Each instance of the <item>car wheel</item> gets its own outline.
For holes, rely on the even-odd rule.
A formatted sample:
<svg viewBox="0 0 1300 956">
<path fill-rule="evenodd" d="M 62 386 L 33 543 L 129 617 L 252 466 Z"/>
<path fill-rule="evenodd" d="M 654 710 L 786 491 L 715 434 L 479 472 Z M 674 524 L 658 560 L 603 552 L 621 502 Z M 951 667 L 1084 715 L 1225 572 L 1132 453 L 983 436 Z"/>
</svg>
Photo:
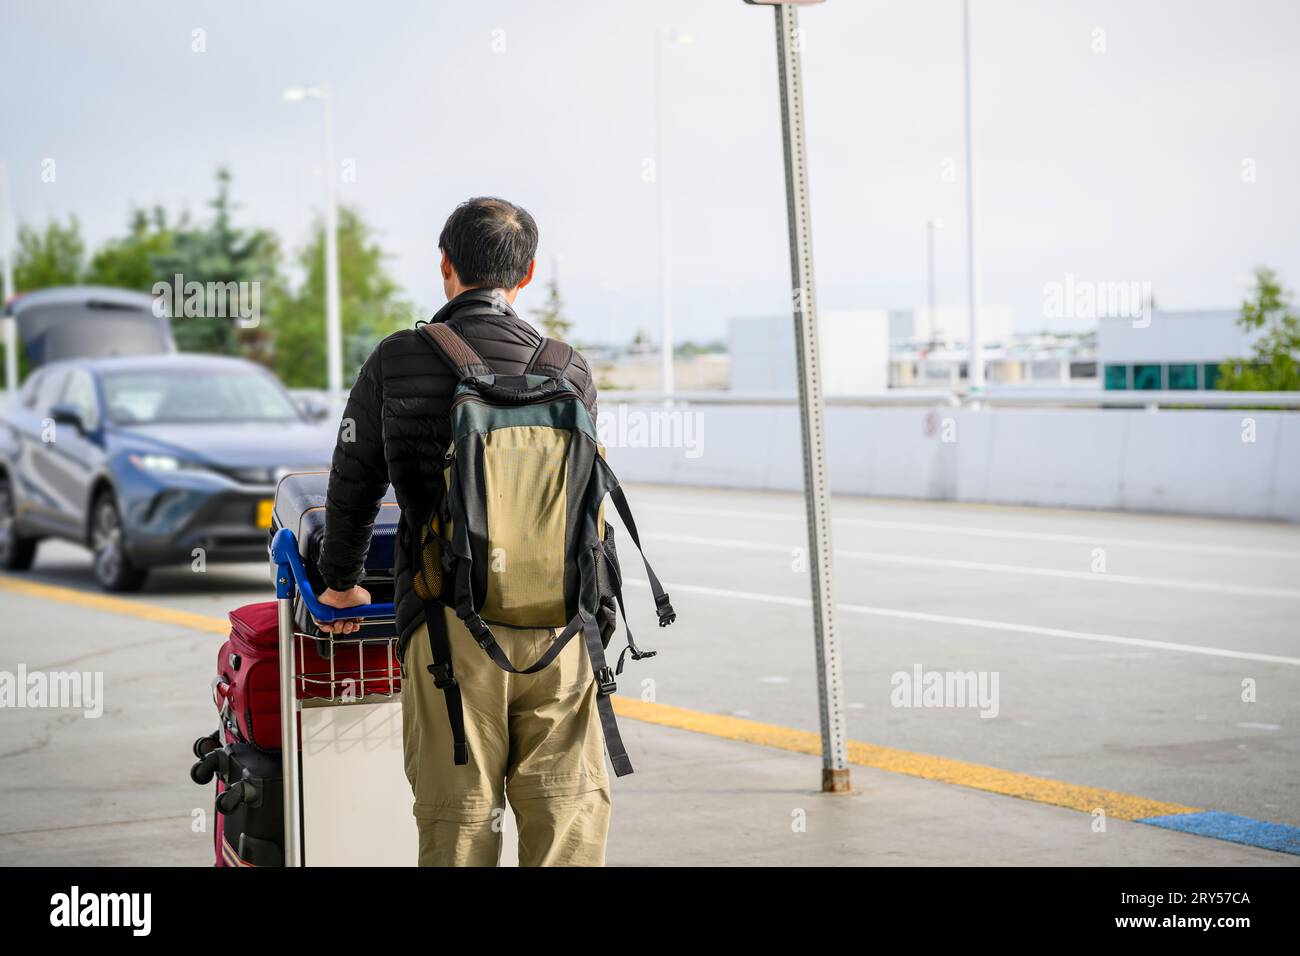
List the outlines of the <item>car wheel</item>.
<svg viewBox="0 0 1300 956">
<path fill-rule="evenodd" d="M 22 571 L 30 569 L 34 561 L 38 539 L 22 536 L 18 530 L 16 516 L 16 503 L 8 477 L 0 477 L 0 568 L 11 571 Z"/>
<path fill-rule="evenodd" d="M 91 541 L 94 576 L 101 587 L 109 591 L 134 591 L 142 587 L 147 576 L 147 569 L 136 568 L 130 560 L 126 548 L 126 536 L 120 513 L 112 494 L 105 492 L 97 499 L 92 514 L 92 530 Z"/>
</svg>

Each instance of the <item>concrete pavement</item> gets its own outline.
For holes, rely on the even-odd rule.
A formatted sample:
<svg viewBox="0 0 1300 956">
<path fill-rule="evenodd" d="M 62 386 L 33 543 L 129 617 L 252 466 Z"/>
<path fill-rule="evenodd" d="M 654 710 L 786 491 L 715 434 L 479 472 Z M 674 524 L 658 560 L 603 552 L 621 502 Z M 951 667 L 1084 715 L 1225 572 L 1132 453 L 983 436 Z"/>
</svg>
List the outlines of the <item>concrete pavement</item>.
<svg viewBox="0 0 1300 956">
<path fill-rule="evenodd" d="M 1159 800 L 1295 824 L 1299 745 L 1294 581 L 1300 529 L 1204 520 L 836 500 L 840 614 L 851 737 L 953 760 Z M 106 715 L 96 721 L 57 710 L 0 710 L 0 863 L 205 864 L 211 860 L 207 835 L 191 825 L 195 809 L 210 807 L 209 794 L 188 781 L 189 741 L 215 725 L 207 692 L 223 617 L 232 606 L 271 596 L 264 566 L 212 567 L 206 574 L 160 572 L 148 592 L 130 599 L 164 617 L 169 609 L 190 615 L 189 624 L 95 610 L 85 553 L 64 544 L 45 547 L 34 572 L 21 578 L 79 589 L 87 605 L 50 600 L 0 586 L 0 670 L 96 670 L 105 674 Z M 855 794 L 829 797 L 818 792 L 819 761 L 813 756 L 626 719 L 621 722 L 638 772 L 615 783 L 614 864 L 774 863 L 1296 864 L 1299 857 L 1112 818 L 1099 833 L 1090 813 L 877 769 L 854 767 Z M 644 591 L 629 595 L 639 640 L 665 653 L 624 673 L 623 690 L 703 713 L 752 719 L 803 731 L 816 730 L 805 579 L 797 569 L 798 501 L 791 496 L 637 487 L 632 498 L 664 578 L 678 584 L 679 625 L 653 630 Z M 999 713 L 990 720 L 969 709 L 895 707 L 890 703 L 891 677 L 920 663 L 926 668 L 1000 671 Z M 1243 701 L 1242 680 L 1254 681 L 1256 700 Z M 1124 575 L 1129 581 L 1079 577 L 1075 573 Z M 1107 571 L 1087 571 L 1104 548 Z"/>
<path fill-rule="evenodd" d="M 820 760 L 816 757 L 625 719 L 622 729 L 638 773 L 617 781 L 609 857 L 611 865 L 1088 865 L 1298 865 L 1299 858 L 1111 818 L 1100 833 L 1087 813 L 861 767 L 853 767 L 854 793 L 832 796 L 819 792 Z M 6 636 L 0 670 L 26 659 L 29 669 L 104 669 L 108 704 L 102 718 L 89 719 L 61 710 L 4 711 L 0 774 L 0 863 L 7 865 L 207 865 L 211 859 L 208 834 L 193 830 L 194 812 L 210 809 L 210 790 L 188 781 L 189 741 L 214 722 L 203 684 L 221 636 L 154 622 L 131 621 L 131 639 L 123 642 L 120 621 L 103 614 L 97 627 L 87 627 L 83 610 L 4 591 Z"/>
</svg>

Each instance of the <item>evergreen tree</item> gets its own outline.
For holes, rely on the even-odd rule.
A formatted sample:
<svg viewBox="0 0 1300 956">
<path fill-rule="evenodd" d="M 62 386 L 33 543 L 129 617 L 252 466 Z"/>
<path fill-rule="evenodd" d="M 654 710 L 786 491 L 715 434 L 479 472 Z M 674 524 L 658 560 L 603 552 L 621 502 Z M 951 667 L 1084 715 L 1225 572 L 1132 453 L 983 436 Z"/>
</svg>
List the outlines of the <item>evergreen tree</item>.
<svg viewBox="0 0 1300 956">
<path fill-rule="evenodd" d="M 541 307 L 529 311 L 548 338 L 566 341 L 574 324 L 565 315 L 565 305 L 558 288 L 558 279 L 553 268 L 552 278 L 547 282 L 547 298 Z"/>
<path fill-rule="evenodd" d="M 168 223 L 165 210 L 160 206 L 148 211 L 137 208 L 131 212 L 128 236 L 109 240 L 94 253 L 86 278 L 87 283 L 128 289 L 143 292 L 150 292 L 157 281 L 171 281 L 171 276 L 160 274 L 159 262 L 174 256 L 175 229 Z M 188 229 L 188 221 L 183 218 L 175 228 Z"/>
<path fill-rule="evenodd" d="M 156 266 L 161 281 L 172 281 L 175 275 L 181 275 L 183 283 L 260 283 L 262 311 L 276 299 L 280 254 L 278 240 L 273 233 L 263 230 L 246 231 L 234 226 L 232 214 L 237 207 L 230 200 L 231 173 L 221 167 L 217 173 L 218 194 L 209 204 L 214 212 L 213 220 L 205 226 L 176 229 L 170 249 L 157 257 Z M 180 302 L 173 304 L 173 328 L 178 345 L 182 350 L 234 355 L 242 353 L 266 361 L 269 341 L 262 326 L 244 330 L 236 317 L 216 315 L 216 303 L 205 300 L 202 316 L 183 316 Z"/>
</svg>

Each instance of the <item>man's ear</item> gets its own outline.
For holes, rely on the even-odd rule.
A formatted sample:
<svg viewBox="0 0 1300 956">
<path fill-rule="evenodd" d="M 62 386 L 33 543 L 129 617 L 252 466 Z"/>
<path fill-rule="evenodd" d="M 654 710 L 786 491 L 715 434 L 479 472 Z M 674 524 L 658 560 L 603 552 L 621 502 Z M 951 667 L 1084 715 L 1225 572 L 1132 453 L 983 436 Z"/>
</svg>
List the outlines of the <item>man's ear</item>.
<svg viewBox="0 0 1300 956">
<path fill-rule="evenodd" d="M 444 280 L 450 280 L 454 273 L 454 269 L 444 249 L 440 251 L 441 255 L 440 272 Z"/>
<path fill-rule="evenodd" d="M 516 286 L 517 289 L 521 289 L 530 284 L 534 276 L 536 261 L 535 257 L 530 261 L 526 272 L 524 276 Z"/>
</svg>

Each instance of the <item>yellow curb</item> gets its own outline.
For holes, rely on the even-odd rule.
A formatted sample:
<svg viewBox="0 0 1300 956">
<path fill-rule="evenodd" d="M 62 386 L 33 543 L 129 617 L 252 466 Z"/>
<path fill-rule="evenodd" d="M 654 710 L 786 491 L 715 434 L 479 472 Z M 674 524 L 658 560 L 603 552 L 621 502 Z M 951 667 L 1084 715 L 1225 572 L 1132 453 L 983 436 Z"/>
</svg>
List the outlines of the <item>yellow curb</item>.
<svg viewBox="0 0 1300 956">
<path fill-rule="evenodd" d="M 1110 817 L 1126 820 L 1199 812 L 1198 808 L 1153 800 L 1144 797 L 1019 773 L 978 764 L 849 740 L 848 755 L 851 763 L 893 773 L 942 782 L 1090 813 L 1100 809 Z M 659 725 L 810 755 L 821 755 L 820 734 L 723 715 L 711 714 L 617 695 L 613 698 L 617 715 Z"/>
<path fill-rule="evenodd" d="M 859 742 L 848 742 L 849 761 L 854 764 L 898 774 L 947 783 L 1089 813 L 1101 809 L 1110 817 L 1126 820 L 1200 812 L 1196 808 L 1088 786 L 1077 785 L 972 763 Z M 821 754 L 821 742 L 819 734 L 729 716 L 713 714 L 622 696 L 614 696 L 615 711 L 621 716 L 653 724 L 809 755 Z M 226 619 L 161 607 L 143 602 L 0 575 L 0 589 L 33 597 L 218 634 L 227 633 L 229 625 Z"/>
</svg>

